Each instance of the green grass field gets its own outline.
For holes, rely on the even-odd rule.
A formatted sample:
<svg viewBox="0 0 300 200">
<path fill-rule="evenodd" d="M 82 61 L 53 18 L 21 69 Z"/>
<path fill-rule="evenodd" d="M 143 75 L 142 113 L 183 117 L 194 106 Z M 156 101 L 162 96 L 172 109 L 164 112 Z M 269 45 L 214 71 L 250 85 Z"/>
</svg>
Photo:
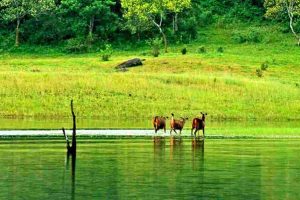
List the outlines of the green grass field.
<svg viewBox="0 0 300 200">
<path fill-rule="evenodd" d="M 163 54 L 156 58 L 143 54 L 149 50 L 148 46 L 131 51 L 115 51 L 110 61 L 106 62 L 101 61 L 99 54 L 94 53 L 88 54 L 66 55 L 59 53 L 42 54 L 20 53 L 0 53 L 0 113 L 1 117 L 21 118 L 32 117 L 36 118 L 61 119 L 70 116 L 69 102 L 74 98 L 76 111 L 78 118 L 104 118 L 113 120 L 126 118 L 135 119 L 149 119 L 155 115 L 169 115 L 173 111 L 177 117 L 182 116 L 192 117 L 198 115 L 200 111 L 208 112 L 210 120 L 268 120 L 283 121 L 300 119 L 300 48 L 293 45 L 293 37 L 289 34 L 279 34 L 274 40 L 257 44 L 237 44 L 231 41 L 229 33 L 233 30 L 217 29 L 213 33 L 199 38 L 197 42 L 187 45 L 188 55 L 181 55 L 180 50 L 183 46 L 177 45 L 170 47 L 169 53 Z M 143 67 L 132 68 L 127 72 L 117 72 L 114 68 L 117 64 L 134 57 L 146 58 Z M 256 70 L 266 61 L 269 66 L 267 70 L 263 72 L 263 77 L 257 77 Z M 207 52 L 202 54 L 196 52 L 200 46 L 205 46 Z M 217 53 L 217 47 L 223 47 L 224 53 Z"/>
</svg>

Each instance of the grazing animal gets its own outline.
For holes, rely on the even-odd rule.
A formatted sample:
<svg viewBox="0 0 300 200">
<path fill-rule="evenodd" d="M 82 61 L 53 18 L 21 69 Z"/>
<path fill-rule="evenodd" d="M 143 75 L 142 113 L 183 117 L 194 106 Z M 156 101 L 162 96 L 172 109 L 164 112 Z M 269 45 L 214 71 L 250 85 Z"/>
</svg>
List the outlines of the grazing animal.
<svg viewBox="0 0 300 200">
<path fill-rule="evenodd" d="M 159 129 L 164 129 L 164 133 L 166 133 L 166 119 L 169 117 L 158 116 L 156 116 L 154 117 L 152 123 L 153 121 L 153 124 L 154 128 L 156 134 Z"/>
<path fill-rule="evenodd" d="M 180 120 L 176 119 L 174 119 L 174 115 L 175 114 L 171 113 L 172 117 L 171 116 L 170 126 L 171 130 L 170 131 L 170 136 L 173 130 L 177 135 L 176 129 L 177 130 L 181 131 L 180 132 L 180 135 L 186 121 L 187 120 L 189 119 L 187 118 L 182 118 L 182 116 Z"/>
<path fill-rule="evenodd" d="M 205 137 L 205 120 L 207 113 L 205 113 L 201 112 L 202 117 L 201 119 L 199 118 L 194 118 L 192 122 L 191 136 L 193 136 L 193 131 L 195 128 L 194 137 L 196 137 L 196 133 L 200 130 L 203 130 L 203 137 Z"/>
</svg>

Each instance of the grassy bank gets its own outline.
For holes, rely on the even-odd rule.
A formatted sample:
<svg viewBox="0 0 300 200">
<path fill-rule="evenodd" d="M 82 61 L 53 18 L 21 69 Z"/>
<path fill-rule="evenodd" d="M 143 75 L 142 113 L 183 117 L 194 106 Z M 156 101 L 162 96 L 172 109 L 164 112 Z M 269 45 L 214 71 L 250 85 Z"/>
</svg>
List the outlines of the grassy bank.
<svg viewBox="0 0 300 200">
<path fill-rule="evenodd" d="M 102 62 L 98 54 L 64 55 L 51 54 L 45 55 L 20 54 L 20 53 L 0 55 L 0 93 L 1 97 L 0 106 L 0 116 L 5 117 L 21 118 L 25 117 L 48 118 L 64 118 L 70 116 L 69 105 L 70 99 L 74 99 L 77 115 L 82 118 L 100 118 L 119 119 L 128 118 L 137 119 L 150 118 L 155 115 L 169 115 L 172 111 L 177 116 L 193 117 L 201 111 L 209 112 L 209 118 L 213 120 L 221 120 L 225 119 L 240 120 L 254 119 L 259 120 L 293 120 L 300 119 L 300 59 L 299 54 L 300 48 L 291 45 L 292 38 L 287 34 L 284 41 L 256 44 L 236 44 L 231 41 L 230 30 L 219 30 L 212 35 L 210 41 L 207 36 L 194 43 L 187 46 L 188 51 L 187 55 L 181 55 L 180 50 L 183 46 L 172 46 L 169 53 L 163 54 L 157 58 L 142 54 L 148 51 L 147 47 L 137 51 L 121 52 L 115 51 L 110 62 Z M 146 58 L 143 67 L 132 68 L 127 72 L 117 72 L 113 69 L 118 63 L 134 57 Z M 268 69 L 264 71 L 262 77 L 257 77 L 256 70 L 263 63 L 268 63 Z M 207 53 L 197 53 L 199 46 L 205 46 Z M 217 47 L 223 47 L 224 53 L 217 52 Z"/>
</svg>

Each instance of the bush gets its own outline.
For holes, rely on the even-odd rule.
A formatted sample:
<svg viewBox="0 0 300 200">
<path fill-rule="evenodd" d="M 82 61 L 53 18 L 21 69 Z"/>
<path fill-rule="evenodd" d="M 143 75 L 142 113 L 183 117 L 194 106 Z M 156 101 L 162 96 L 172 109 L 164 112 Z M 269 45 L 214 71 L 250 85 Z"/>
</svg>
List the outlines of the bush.
<svg viewBox="0 0 300 200">
<path fill-rule="evenodd" d="M 206 53 L 206 48 L 203 46 L 202 46 L 198 48 L 198 53 Z"/>
<path fill-rule="evenodd" d="M 224 51 L 223 47 L 218 47 L 217 50 L 218 53 L 223 53 Z"/>
<path fill-rule="evenodd" d="M 243 43 L 247 41 L 245 35 L 243 33 L 239 32 L 234 32 L 231 38 L 232 38 L 233 41 L 240 44 Z"/>
<path fill-rule="evenodd" d="M 160 49 L 162 42 L 162 40 L 158 38 L 153 39 L 149 40 L 146 42 L 152 49 L 152 54 L 154 57 L 158 57 L 160 53 Z"/>
<path fill-rule="evenodd" d="M 256 68 L 256 74 L 258 77 L 262 77 L 263 75 L 263 71 L 262 70 L 258 68 L 257 70 Z"/>
<path fill-rule="evenodd" d="M 247 34 L 247 38 L 248 42 L 259 43 L 262 41 L 262 36 L 260 32 L 258 31 L 260 30 L 254 29 L 250 29 L 248 33 Z"/>
<path fill-rule="evenodd" d="M 253 43 L 258 43 L 262 42 L 263 38 L 263 37 L 260 30 L 257 28 L 251 28 L 246 31 L 237 31 L 232 34 L 232 35 L 231 39 L 237 43 L 246 43 L 244 42 Z"/>
<path fill-rule="evenodd" d="M 3 52 L 6 48 L 6 50 L 10 48 L 13 48 L 14 47 L 15 37 L 13 34 L 0 34 L 0 50 L 3 50 Z"/>
<path fill-rule="evenodd" d="M 80 38 L 73 38 L 68 40 L 67 39 L 67 43 L 64 49 L 66 52 L 71 53 L 82 53 L 87 52 L 88 48 L 88 46 L 85 41 L 84 39 Z"/>
<path fill-rule="evenodd" d="M 182 55 L 185 55 L 187 52 L 187 50 L 185 46 L 181 51 Z"/>
<path fill-rule="evenodd" d="M 261 64 L 261 70 L 265 71 L 266 70 L 267 70 L 269 66 L 268 67 L 268 62 L 267 61 Z"/>
<path fill-rule="evenodd" d="M 154 49 L 152 50 L 152 54 L 154 57 L 158 57 L 160 53 L 159 50 L 160 49 Z"/>
<path fill-rule="evenodd" d="M 111 56 L 113 52 L 112 48 L 110 44 L 106 44 L 104 49 L 100 50 L 100 54 L 101 54 L 102 61 L 108 61 Z"/>
</svg>

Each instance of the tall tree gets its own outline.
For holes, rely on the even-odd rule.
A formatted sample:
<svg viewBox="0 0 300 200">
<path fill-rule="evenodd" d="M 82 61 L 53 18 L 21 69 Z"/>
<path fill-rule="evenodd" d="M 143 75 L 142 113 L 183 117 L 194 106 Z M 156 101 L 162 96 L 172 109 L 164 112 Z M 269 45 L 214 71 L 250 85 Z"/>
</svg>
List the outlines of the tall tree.
<svg viewBox="0 0 300 200">
<path fill-rule="evenodd" d="M 299 33 L 296 32 L 294 27 L 296 19 L 297 20 L 299 20 L 300 14 L 300 0 L 265 0 L 264 5 L 267 10 L 265 15 L 269 18 L 280 17 L 286 15 L 288 16 L 290 29 L 297 40 L 297 43 L 299 47 L 300 45 L 300 37 Z"/>
<path fill-rule="evenodd" d="M 1 18 L 6 21 L 11 22 L 15 22 L 16 24 L 15 37 L 15 46 L 19 46 L 20 41 L 19 40 L 20 25 L 25 16 L 30 16 L 35 17 L 53 8 L 55 4 L 53 0 L 1 0 L 0 3 Z"/>
<path fill-rule="evenodd" d="M 166 5 L 169 11 L 170 10 L 173 14 L 173 32 L 175 33 L 178 29 L 178 14 L 184 9 L 190 7 L 191 3 L 191 1 L 183 0 L 169 0 Z"/>
<path fill-rule="evenodd" d="M 101 21 L 101 18 L 105 15 L 107 15 L 112 14 L 111 10 L 111 6 L 115 4 L 116 3 L 112 0 L 61 0 L 61 5 L 64 10 L 69 14 L 71 13 L 75 14 L 80 18 L 85 21 L 87 29 L 89 41 L 93 39 L 93 34 L 95 27 L 95 21 Z"/>
<path fill-rule="evenodd" d="M 165 52 L 167 52 L 168 45 L 167 38 L 165 32 L 165 24 L 162 22 L 166 19 L 166 15 L 171 12 L 178 13 L 184 9 L 190 6 L 192 0 L 181 0 L 181 2 L 177 0 L 151 0 L 153 1 L 145 0 L 121 0 L 122 7 L 125 11 L 124 16 L 128 19 L 140 19 L 138 20 L 134 20 L 140 23 L 136 25 L 141 27 L 141 23 L 145 24 L 152 23 L 159 31 L 162 36 L 164 43 L 165 48 Z"/>
</svg>

